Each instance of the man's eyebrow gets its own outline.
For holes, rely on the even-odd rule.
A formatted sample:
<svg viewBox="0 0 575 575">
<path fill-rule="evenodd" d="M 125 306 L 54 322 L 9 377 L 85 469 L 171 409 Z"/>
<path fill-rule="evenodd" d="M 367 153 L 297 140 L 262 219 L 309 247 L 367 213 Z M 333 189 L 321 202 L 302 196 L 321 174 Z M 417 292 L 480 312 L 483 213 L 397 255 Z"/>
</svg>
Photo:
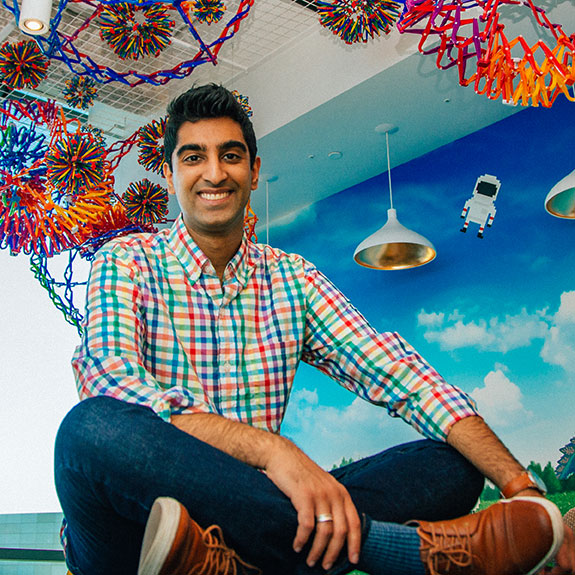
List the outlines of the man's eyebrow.
<svg viewBox="0 0 575 575">
<path fill-rule="evenodd" d="M 221 151 L 225 151 L 230 149 L 237 148 L 241 149 L 243 152 L 247 152 L 247 148 L 246 144 L 241 141 L 235 140 L 230 140 L 218 145 L 218 149 Z"/>
<path fill-rule="evenodd" d="M 206 151 L 206 147 L 198 144 L 184 144 L 177 150 L 176 155 L 179 157 L 186 152 L 191 151 Z"/>
</svg>

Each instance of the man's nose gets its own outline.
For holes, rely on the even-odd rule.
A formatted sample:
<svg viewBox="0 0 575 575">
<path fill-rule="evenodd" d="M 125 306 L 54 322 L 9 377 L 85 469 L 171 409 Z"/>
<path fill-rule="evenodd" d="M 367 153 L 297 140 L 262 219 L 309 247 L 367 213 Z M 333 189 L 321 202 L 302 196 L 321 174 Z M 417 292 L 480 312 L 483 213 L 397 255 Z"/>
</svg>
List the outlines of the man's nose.
<svg viewBox="0 0 575 575">
<path fill-rule="evenodd" d="M 212 184 L 217 185 L 222 183 L 227 177 L 227 172 L 223 163 L 219 159 L 212 159 L 205 163 L 204 179 Z"/>
</svg>

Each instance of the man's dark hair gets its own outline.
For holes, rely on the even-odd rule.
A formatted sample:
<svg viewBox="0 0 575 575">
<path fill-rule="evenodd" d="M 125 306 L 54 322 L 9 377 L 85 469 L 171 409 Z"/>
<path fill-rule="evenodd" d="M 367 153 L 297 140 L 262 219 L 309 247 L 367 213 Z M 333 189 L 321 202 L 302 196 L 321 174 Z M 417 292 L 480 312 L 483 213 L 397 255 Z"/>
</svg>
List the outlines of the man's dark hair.
<svg viewBox="0 0 575 575">
<path fill-rule="evenodd" d="M 249 151 L 251 168 L 253 167 L 257 152 L 257 143 L 252 123 L 244 109 L 234 95 L 222 86 L 212 83 L 201 86 L 194 87 L 177 97 L 168 105 L 167 111 L 168 115 L 164 137 L 164 159 L 172 170 L 172 155 L 177 143 L 177 135 L 180 127 L 185 121 L 193 122 L 208 118 L 217 118 L 228 117 L 237 122 L 240 126 Z"/>
</svg>

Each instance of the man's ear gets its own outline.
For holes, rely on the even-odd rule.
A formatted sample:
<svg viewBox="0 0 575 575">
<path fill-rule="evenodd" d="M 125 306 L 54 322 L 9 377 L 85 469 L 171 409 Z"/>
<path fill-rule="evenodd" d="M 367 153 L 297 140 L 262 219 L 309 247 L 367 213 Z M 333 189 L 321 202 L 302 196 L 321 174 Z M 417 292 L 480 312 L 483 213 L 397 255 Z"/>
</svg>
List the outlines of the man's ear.
<svg viewBox="0 0 575 575">
<path fill-rule="evenodd" d="M 167 162 L 164 162 L 162 167 L 164 176 L 166 180 L 167 184 L 168 193 L 173 195 L 175 194 L 175 190 L 173 186 L 173 173 L 169 166 Z"/>
<path fill-rule="evenodd" d="M 261 163 L 261 159 L 259 156 L 255 158 L 254 164 L 252 168 L 252 184 L 251 189 L 253 190 L 257 189 L 259 182 L 259 178 Z"/>
</svg>

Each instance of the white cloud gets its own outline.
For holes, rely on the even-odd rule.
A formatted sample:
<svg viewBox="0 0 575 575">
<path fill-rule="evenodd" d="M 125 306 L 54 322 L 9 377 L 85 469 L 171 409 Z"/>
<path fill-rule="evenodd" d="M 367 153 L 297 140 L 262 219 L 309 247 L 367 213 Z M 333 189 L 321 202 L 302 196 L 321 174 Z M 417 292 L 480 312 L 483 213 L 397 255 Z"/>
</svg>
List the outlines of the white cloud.
<svg viewBox="0 0 575 575">
<path fill-rule="evenodd" d="M 449 326 L 442 330 L 429 330 L 424 335 L 425 339 L 431 343 L 439 343 L 442 350 L 453 350 L 458 348 L 474 346 L 484 347 L 492 337 L 487 332 L 487 327 L 484 321 L 477 323 L 473 321 L 466 323 L 458 319 L 454 324 Z"/>
<path fill-rule="evenodd" d="M 502 319 L 496 316 L 486 319 L 466 321 L 464 315 L 458 310 L 454 310 L 447 315 L 447 321 L 443 321 L 446 313 L 426 313 L 422 310 L 418 316 L 418 323 L 427 329 L 424 335 L 427 342 L 439 344 L 442 350 L 453 350 L 468 347 L 475 347 L 483 351 L 494 351 L 504 353 L 511 350 L 528 346 L 532 344 L 533 340 L 545 338 L 549 327 L 544 311 L 529 312 L 523 308 L 520 313 L 513 315 L 507 315 Z M 441 317 L 441 322 L 433 321 Z"/>
<path fill-rule="evenodd" d="M 428 327 L 439 327 L 443 324 L 445 317 L 445 313 L 437 313 L 435 312 L 427 313 L 422 309 L 417 316 L 418 324 L 419 326 Z"/>
<path fill-rule="evenodd" d="M 507 371 L 506 366 L 498 366 L 501 368 L 488 373 L 484 380 L 484 386 L 480 388 L 476 388 L 470 393 L 478 405 L 479 411 L 486 420 L 493 425 L 504 426 L 516 421 L 521 414 L 523 416 L 529 413 L 525 409 L 522 403 L 522 396 L 520 388 L 505 375 L 504 370 Z"/>
<path fill-rule="evenodd" d="M 315 461 L 327 469 L 340 462 L 343 457 L 356 460 L 378 452 L 390 446 L 422 437 L 402 420 L 389 417 L 386 410 L 371 404 L 357 397 L 348 406 L 319 406 L 317 392 L 306 389 L 294 391 L 282 431 L 294 441 Z"/>
<path fill-rule="evenodd" d="M 545 341 L 540 355 L 544 361 L 550 364 L 560 366 L 568 372 L 575 372 L 575 291 L 571 291 L 562 293 L 558 311 L 552 318 L 552 325 L 546 335 Z"/>
</svg>

